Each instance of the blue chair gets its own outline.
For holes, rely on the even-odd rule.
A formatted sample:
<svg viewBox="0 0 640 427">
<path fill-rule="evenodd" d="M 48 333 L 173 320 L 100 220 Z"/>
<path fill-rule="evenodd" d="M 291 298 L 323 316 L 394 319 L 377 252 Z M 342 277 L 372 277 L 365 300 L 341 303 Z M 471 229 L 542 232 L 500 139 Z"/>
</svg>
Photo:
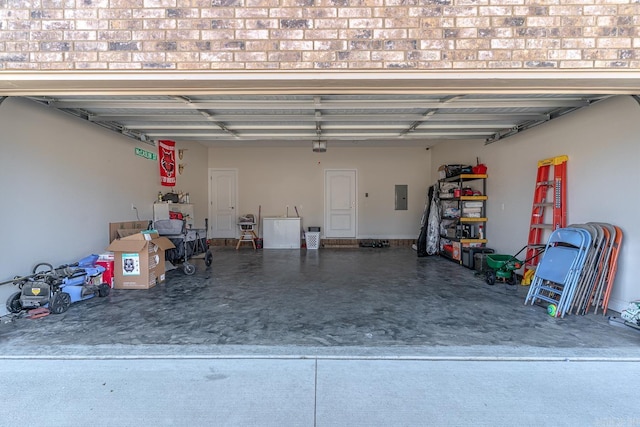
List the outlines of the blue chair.
<svg viewBox="0 0 640 427">
<path fill-rule="evenodd" d="M 566 227 L 553 231 L 547 243 L 543 257 L 538 266 L 525 301 L 525 306 L 529 301 L 532 305 L 540 300 L 557 305 L 555 317 L 563 317 L 570 309 L 576 289 L 591 243 L 591 235 L 588 230 L 577 228 Z"/>
</svg>

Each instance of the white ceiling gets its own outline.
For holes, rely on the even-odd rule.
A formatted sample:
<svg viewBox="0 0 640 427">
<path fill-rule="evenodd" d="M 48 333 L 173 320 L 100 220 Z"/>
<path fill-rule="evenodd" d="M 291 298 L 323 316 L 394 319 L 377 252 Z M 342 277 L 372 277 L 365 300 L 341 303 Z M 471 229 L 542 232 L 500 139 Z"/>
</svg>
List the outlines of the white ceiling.
<svg viewBox="0 0 640 427">
<path fill-rule="evenodd" d="M 385 73 L 280 73 L 196 74 L 137 74 L 105 73 L 101 75 L 76 73 L 75 81 L 67 74 L 20 74 L 0 80 L 0 95 L 20 95 L 147 143 L 162 139 L 197 142 L 210 146 L 299 145 L 325 140 L 331 145 L 365 144 L 382 145 L 432 145 L 437 141 L 471 139 L 489 143 L 514 134 L 620 93 L 640 93 L 638 73 L 581 73 L 553 75 L 546 73 L 446 73 L 429 74 Z"/>
</svg>

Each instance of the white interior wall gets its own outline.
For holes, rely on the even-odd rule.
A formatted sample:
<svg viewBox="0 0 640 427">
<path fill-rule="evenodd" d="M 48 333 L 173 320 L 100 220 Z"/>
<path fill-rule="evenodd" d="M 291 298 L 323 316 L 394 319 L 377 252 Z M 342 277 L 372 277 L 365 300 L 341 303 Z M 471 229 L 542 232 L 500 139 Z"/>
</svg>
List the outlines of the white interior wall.
<svg viewBox="0 0 640 427">
<path fill-rule="evenodd" d="M 182 160 L 176 157 L 176 163 L 184 165 L 183 173 L 178 175 L 176 185 L 173 191 L 189 193 L 190 203 L 194 205 L 194 224 L 195 228 L 205 229 L 205 219 L 208 218 L 208 208 L 209 204 L 208 195 L 208 149 L 199 143 L 195 142 L 176 142 L 176 149 L 185 149 Z M 155 195 L 159 191 L 165 193 L 172 190 L 168 187 L 157 189 Z M 156 183 L 157 188 L 161 186 Z"/>
<path fill-rule="evenodd" d="M 637 141 L 640 134 L 640 107 L 631 97 L 622 96 L 609 99 L 504 140 L 486 146 L 481 142 L 472 142 L 436 145 L 432 150 L 433 171 L 441 164 L 462 163 L 474 164 L 477 155 L 488 167 L 487 193 L 489 197 L 487 209 L 489 221 L 487 225 L 488 246 L 500 253 L 514 254 L 524 246 L 527 241 L 538 160 L 568 154 L 568 223 L 607 222 L 621 227 L 624 233 L 623 245 L 618 264 L 618 271 L 609 306 L 616 311 L 624 309 L 632 299 L 640 299 L 640 288 L 637 284 L 637 278 L 640 274 L 640 266 L 637 261 L 640 257 L 640 226 L 636 216 L 640 206 L 639 199 L 633 196 L 632 185 L 640 181 L 638 162 L 640 158 L 640 146 Z M 438 178 L 434 172 L 432 183 Z"/>
<path fill-rule="evenodd" d="M 343 148 L 329 146 L 326 153 L 313 153 L 310 142 L 307 148 L 210 148 L 209 153 L 209 168 L 238 168 L 238 211 L 240 215 L 252 213 L 257 217 L 258 207 L 262 206 L 262 216 L 284 216 L 289 205 L 289 216 L 295 216 L 294 206 L 298 208 L 305 229 L 309 226 L 321 226 L 324 233 L 324 170 L 329 169 L 357 169 L 358 207 L 358 237 L 383 239 L 402 238 L 416 238 L 425 200 L 425 192 L 430 174 L 430 152 L 422 148 L 391 148 L 369 147 Z M 408 184 L 408 210 L 397 212 L 394 208 L 394 191 L 397 184 Z"/>
<path fill-rule="evenodd" d="M 0 282 L 28 273 L 37 262 L 47 262 L 57 265 L 73 262 L 89 254 L 102 252 L 108 244 L 108 222 L 152 219 L 152 205 L 161 189 L 158 162 L 135 156 L 135 146 L 156 153 L 156 148 L 132 140 L 73 117 L 24 99 L 9 98 L 0 105 L 0 148 L 0 178 L 3 183 L 3 207 L 0 211 L 0 232 L 4 241 L 0 265 Z M 187 164 L 183 175 L 178 177 L 178 189 L 189 191 L 192 201 L 196 204 L 196 226 L 207 214 L 207 149 L 199 145 L 189 146 L 183 161 Z M 4 301 L 8 295 L 15 290 L 13 285 L 0 286 L 0 301 Z M 6 313 L 4 304 L 0 304 L 0 315 Z M 138 215 L 131 208 L 132 203 L 138 208 Z"/>
</svg>

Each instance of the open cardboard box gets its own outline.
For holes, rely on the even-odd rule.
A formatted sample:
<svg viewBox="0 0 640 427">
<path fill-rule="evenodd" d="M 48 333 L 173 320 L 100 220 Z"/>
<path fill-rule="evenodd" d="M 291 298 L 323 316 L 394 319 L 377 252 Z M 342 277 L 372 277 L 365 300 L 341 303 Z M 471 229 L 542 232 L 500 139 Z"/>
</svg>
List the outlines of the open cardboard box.
<svg viewBox="0 0 640 427">
<path fill-rule="evenodd" d="M 111 243 L 116 239 L 139 233 L 149 228 L 149 221 L 127 221 L 125 222 L 121 222 L 109 223 L 109 242 Z"/>
<path fill-rule="evenodd" d="M 155 231 L 144 231 L 114 240 L 106 249 L 114 253 L 114 289 L 148 289 L 165 280 L 165 250 L 176 247 L 167 237 L 160 237 Z"/>
</svg>

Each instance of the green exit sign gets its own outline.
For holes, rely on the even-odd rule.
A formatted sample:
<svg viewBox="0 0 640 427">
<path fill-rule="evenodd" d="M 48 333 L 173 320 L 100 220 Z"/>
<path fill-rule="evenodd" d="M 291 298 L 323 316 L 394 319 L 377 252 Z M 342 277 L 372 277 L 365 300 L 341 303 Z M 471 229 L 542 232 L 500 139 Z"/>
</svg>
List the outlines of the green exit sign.
<svg viewBox="0 0 640 427">
<path fill-rule="evenodd" d="M 147 159 L 153 160 L 157 160 L 157 156 L 155 153 L 139 148 L 135 147 L 135 154 L 138 156 L 143 157 Z"/>
</svg>

